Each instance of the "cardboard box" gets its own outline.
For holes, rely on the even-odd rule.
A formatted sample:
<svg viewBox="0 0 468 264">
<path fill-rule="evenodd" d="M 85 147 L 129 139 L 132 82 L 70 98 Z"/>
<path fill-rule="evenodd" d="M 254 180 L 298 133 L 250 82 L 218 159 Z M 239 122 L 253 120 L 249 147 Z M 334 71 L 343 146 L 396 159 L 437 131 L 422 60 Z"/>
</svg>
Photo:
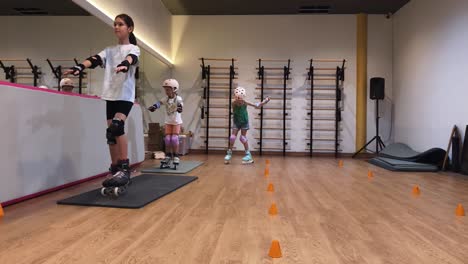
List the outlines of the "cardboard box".
<svg viewBox="0 0 468 264">
<path fill-rule="evenodd" d="M 161 131 L 161 128 L 160 123 L 150 123 L 148 124 L 149 128 L 149 133 L 160 131 Z"/>
<path fill-rule="evenodd" d="M 149 151 L 145 151 L 145 160 L 148 160 L 153 158 L 153 152 Z"/>
<path fill-rule="evenodd" d="M 147 140 L 147 144 L 161 144 L 162 146 L 163 139 L 162 134 L 161 136 L 155 137 L 148 137 Z"/>
<path fill-rule="evenodd" d="M 164 151 L 163 149 L 163 145 L 161 144 L 148 144 L 147 147 L 147 149 L 145 150 L 150 151 Z"/>
<path fill-rule="evenodd" d="M 148 134 L 149 137 L 153 137 L 157 136 L 158 137 L 162 137 L 163 135 L 162 131 L 158 131 L 154 132 L 153 131 L 149 131 Z"/>
</svg>

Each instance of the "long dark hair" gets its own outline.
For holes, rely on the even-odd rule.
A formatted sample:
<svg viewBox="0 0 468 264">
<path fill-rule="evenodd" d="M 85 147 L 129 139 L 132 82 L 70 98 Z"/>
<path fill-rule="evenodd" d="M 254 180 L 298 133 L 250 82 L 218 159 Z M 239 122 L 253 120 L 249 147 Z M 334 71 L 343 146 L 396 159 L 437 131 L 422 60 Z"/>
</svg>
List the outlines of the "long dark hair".
<svg viewBox="0 0 468 264">
<path fill-rule="evenodd" d="M 125 14 L 118 14 L 115 19 L 119 18 L 123 20 L 127 26 L 128 27 L 132 27 L 134 30 L 134 22 L 132 18 L 129 15 Z M 137 41 L 135 36 L 133 32 L 134 31 L 132 31 L 129 36 L 129 42 L 134 45 L 137 45 Z"/>
</svg>

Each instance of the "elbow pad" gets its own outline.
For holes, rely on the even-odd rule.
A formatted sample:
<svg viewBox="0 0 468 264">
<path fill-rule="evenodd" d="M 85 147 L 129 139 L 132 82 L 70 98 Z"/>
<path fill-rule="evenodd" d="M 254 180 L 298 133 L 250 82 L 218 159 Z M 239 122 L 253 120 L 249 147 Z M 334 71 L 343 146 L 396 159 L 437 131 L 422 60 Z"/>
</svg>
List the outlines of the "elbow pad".
<svg viewBox="0 0 468 264">
<path fill-rule="evenodd" d="M 86 59 L 91 62 L 91 64 L 90 68 L 93 69 L 97 67 L 98 66 L 102 66 L 103 64 L 102 58 L 98 55 L 93 55 L 95 56 L 92 56 Z"/>
</svg>

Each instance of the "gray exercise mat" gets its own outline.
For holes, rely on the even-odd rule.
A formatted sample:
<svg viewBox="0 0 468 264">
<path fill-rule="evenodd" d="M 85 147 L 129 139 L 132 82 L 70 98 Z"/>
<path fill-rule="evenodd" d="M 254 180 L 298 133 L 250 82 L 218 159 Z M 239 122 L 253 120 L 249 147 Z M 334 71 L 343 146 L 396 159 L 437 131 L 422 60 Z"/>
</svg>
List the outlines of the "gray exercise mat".
<svg viewBox="0 0 468 264">
<path fill-rule="evenodd" d="M 167 169 L 160 169 L 160 165 L 155 166 L 151 168 L 143 169 L 142 168 L 141 172 L 146 173 L 155 173 L 176 174 L 184 174 L 189 172 L 203 164 L 203 162 L 199 161 L 180 161 L 180 163 L 176 170 L 172 169 L 173 168 Z"/>
<path fill-rule="evenodd" d="M 125 194 L 116 198 L 114 197 L 103 197 L 100 192 L 101 188 L 97 189 L 64 199 L 57 202 L 58 204 L 67 205 L 90 206 L 106 207 L 125 208 L 135 209 L 140 208 L 198 179 L 199 177 L 189 176 L 159 175 L 144 174 L 132 178 L 132 183 L 128 188 Z"/>
<path fill-rule="evenodd" d="M 394 159 L 379 157 L 368 160 L 370 161 L 368 162 L 372 164 L 392 171 L 396 171 L 419 172 L 435 172 L 439 170 L 437 166 L 429 164 L 419 163 Z"/>
<path fill-rule="evenodd" d="M 409 158 L 414 157 L 420 154 L 420 152 L 417 152 L 412 149 L 407 145 L 402 143 L 395 143 L 388 146 L 381 151 L 380 154 L 397 157 L 402 158 Z"/>
</svg>

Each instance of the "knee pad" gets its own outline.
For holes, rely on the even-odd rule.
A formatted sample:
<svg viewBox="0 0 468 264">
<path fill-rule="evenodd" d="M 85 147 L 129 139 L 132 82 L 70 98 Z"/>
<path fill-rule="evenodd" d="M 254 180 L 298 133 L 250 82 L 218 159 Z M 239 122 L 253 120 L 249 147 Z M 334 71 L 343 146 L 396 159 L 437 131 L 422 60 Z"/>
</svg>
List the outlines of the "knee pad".
<svg viewBox="0 0 468 264">
<path fill-rule="evenodd" d="M 177 135 L 172 135 L 171 140 L 172 145 L 174 146 L 178 146 L 179 144 L 179 136 Z"/>
<path fill-rule="evenodd" d="M 236 136 L 235 135 L 231 135 L 230 137 L 230 141 L 232 145 L 235 141 L 236 139 Z"/>
<path fill-rule="evenodd" d="M 171 135 L 166 135 L 164 141 L 165 139 L 165 143 L 166 147 L 171 146 Z"/>
<path fill-rule="evenodd" d="M 106 137 L 108 141 L 108 144 L 113 145 L 111 144 L 116 144 L 116 138 L 125 134 L 124 130 L 125 126 L 125 122 L 121 120 L 117 119 L 113 119 L 111 123 L 107 129 L 106 130 Z"/>
<path fill-rule="evenodd" d="M 246 143 L 248 140 L 246 139 L 248 138 L 243 135 L 240 136 L 240 140 L 242 143 Z"/>
</svg>

